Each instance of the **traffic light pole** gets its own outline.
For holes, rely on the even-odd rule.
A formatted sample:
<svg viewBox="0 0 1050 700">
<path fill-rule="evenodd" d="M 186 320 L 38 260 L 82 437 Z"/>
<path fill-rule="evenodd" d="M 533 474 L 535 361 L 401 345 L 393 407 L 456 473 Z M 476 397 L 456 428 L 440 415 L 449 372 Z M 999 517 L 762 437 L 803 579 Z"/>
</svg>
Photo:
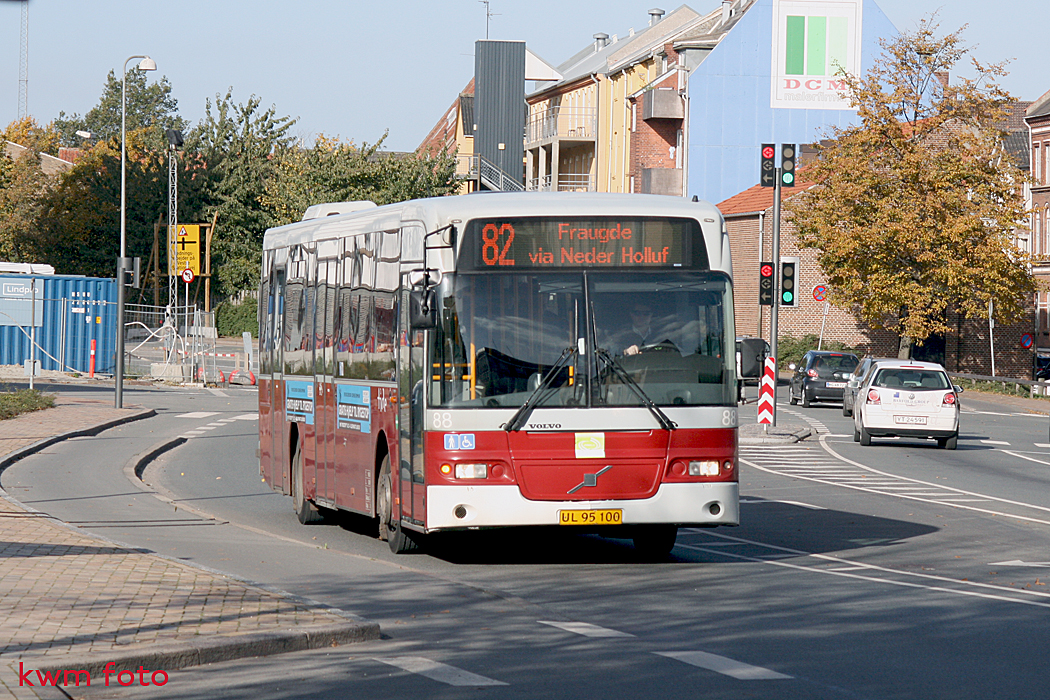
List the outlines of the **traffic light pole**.
<svg viewBox="0 0 1050 700">
<path fill-rule="evenodd" d="M 773 301 L 770 317 L 770 345 L 771 355 L 774 359 L 774 378 L 771 426 L 775 427 L 777 414 L 776 403 L 776 390 L 779 371 L 778 340 L 778 321 L 780 301 L 780 291 L 778 287 L 778 280 L 780 276 L 780 233 L 781 211 L 782 169 L 778 167 L 775 172 L 773 214 L 772 259 L 774 267 L 773 282 Z"/>
</svg>

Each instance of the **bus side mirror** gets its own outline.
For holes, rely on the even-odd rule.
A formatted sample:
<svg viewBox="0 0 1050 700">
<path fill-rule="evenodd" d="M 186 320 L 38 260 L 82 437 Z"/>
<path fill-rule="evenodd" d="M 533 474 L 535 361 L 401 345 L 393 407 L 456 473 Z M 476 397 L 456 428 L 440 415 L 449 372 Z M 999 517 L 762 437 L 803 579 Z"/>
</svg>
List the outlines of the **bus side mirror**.
<svg viewBox="0 0 1050 700">
<path fill-rule="evenodd" d="M 423 289 L 409 291 L 409 324 L 414 329 L 432 329 L 436 327 L 437 321 L 434 294 L 432 289 Z"/>
</svg>

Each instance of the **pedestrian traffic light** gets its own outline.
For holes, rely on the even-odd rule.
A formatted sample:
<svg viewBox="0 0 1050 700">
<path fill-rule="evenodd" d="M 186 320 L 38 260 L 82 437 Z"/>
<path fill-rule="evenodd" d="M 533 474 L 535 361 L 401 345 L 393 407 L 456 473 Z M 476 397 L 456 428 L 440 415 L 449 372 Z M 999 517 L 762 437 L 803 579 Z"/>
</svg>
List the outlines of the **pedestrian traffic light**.
<svg viewBox="0 0 1050 700">
<path fill-rule="evenodd" d="M 796 150 L 794 144 L 781 144 L 781 158 L 782 180 L 783 185 L 789 187 L 795 185 Z"/>
<path fill-rule="evenodd" d="M 798 262 L 797 258 L 781 260 L 780 301 L 780 305 L 793 307 L 797 306 L 798 300 L 798 285 L 797 274 Z"/>
<path fill-rule="evenodd" d="M 759 301 L 760 305 L 772 306 L 774 299 L 774 264 L 771 262 L 761 262 L 760 267 L 759 292 Z"/>
<path fill-rule="evenodd" d="M 775 144 L 762 144 L 761 148 L 760 171 L 760 184 L 764 187 L 775 187 L 776 181 Z"/>
</svg>

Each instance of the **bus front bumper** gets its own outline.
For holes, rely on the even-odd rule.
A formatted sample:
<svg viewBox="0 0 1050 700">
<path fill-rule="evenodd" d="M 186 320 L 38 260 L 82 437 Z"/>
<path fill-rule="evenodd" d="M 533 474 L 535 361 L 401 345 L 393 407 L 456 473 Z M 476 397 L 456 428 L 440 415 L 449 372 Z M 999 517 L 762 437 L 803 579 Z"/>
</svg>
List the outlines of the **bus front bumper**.
<svg viewBox="0 0 1050 700">
<path fill-rule="evenodd" d="M 737 481 L 711 483 L 663 483 L 653 497 L 645 500 L 557 501 L 537 501 L 525 499 L 516 485 L 432 485 L 427 488 L 427 531 L 469 528 L 544 525 L 559 525 L 562 510 L 622 510 L 622 525 L 659 524 L 675 524 L 687 526 L 739 525 L 739 485 Z"/>
</svg>

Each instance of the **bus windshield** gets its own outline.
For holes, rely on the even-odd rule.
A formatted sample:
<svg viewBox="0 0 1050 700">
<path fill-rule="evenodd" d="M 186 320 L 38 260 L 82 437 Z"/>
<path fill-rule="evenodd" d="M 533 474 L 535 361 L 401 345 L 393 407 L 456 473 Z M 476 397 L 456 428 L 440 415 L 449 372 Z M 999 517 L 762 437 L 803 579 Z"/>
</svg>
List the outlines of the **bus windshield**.
<svg viewBox="0 0 1050 700">
<path fill-rule="evenodd" d="M 446 276 L 438 290 L 440 325 L 432 337 L 429 405 L 450 408 L 518 408 L 543 385 L 541 405 L 570 407 L 643 406 L 639 390 L 657 406 L 733 405 L 735 398 L 735 366 L 731 284 L 721 273 L 676 271 L 628 272 L 574 270 L 564 272 L 459 274 Z M 569 348 L 580 350 L 567 359 L 563 358 Z"/>
</svg>

